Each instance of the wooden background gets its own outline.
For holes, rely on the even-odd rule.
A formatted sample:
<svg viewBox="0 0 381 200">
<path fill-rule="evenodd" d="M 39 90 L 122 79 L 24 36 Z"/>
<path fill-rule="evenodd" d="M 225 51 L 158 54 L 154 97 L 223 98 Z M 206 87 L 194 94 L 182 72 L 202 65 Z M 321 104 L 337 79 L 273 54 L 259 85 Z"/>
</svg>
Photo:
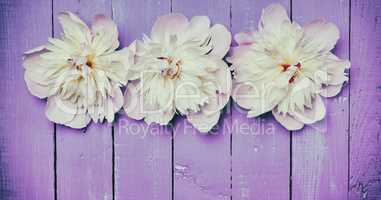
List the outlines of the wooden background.
<svg viewBox="0 0 381 200">
<path fill-rule="evenodd" d="M 67 0 L 0 0 L 0 92 L 0 199 L 7 200 L 224 200 L 381 200 L 381 194 L 381 15 L 381 0 L 281 0 L 277 1 L 259 0 Z M 341 57 L 351 60 L 350 82 L 338 96 L 327 101 L 328 113 L 326 120 L 297 132 L 290 133 L 278 125 L 270 114 L 258 119 L 246 119 L 245 114 L 233 103 L 227 109 L 217 133 L 213 135 L 201 135 L 196 133 L 184 119 L 179 116 L 171 127 L 147 126 L 142 122 L 129 119 L 122 114 L 114 125 L 91 124 L 86 130 L 73 130 L 49 122 L 44 115 L 45 102 L 29 95 L 23 79 L 22 52 L 47 42 L 48 37 L 60 35 L 60 29 L 56 17 L 58 12 L 67 10 L 77 13 L 88 23 L 95 14 L 102 13 L 113 17 L 119 27 L 121 44 L 125 46 L 149 31 L 157 16 L 171 12 L 180 12 L 190 17 L 196 15 L 208 15 L 214 23 L 222 23 L 234 33 L 256 29 L 262 8 L 272 2 L 278 2 L 285 6 L 294 20 L 302 24 L 317 18 L 326 18 L 339 26 L 342 36 L 334 52 Z"/>
</svg>

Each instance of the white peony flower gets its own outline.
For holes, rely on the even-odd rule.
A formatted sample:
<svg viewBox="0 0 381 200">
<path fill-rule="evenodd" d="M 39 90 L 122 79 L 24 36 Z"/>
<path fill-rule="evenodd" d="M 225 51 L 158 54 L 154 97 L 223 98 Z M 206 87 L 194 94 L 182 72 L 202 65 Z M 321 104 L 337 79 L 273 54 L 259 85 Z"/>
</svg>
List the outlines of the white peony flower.
<svg viewBox="0 0 381 200">
<path fill-rule="evenodd" d="M 25 80 L 30 91 L 34 95 L 40 98 L 48 98 L 46 116 L 53 122 L 66 125 L 75 128 L 83 128 L 89 123 L 91 119 L 96 122 L 101 122 L 106 118 L 108 122 L 114 121 L 114 114 L 120 109 L 123 104 L 123 96 L 120 87 L 127 83 L 127 76 L 129 60 L 133 61 L 131 52 L 126 48 L 119 51 L 115 51 L 119 45 L 117 28 L 114 22 L 105 16 L 99 15 L 95 17 L 92 27 L 90 28 L 77 16 L 69 12 L 61 12 L 58 17 L 64 33 L 60 39 L 50 38 L 47 44 L 32 50 L 25 53 L 23 64 L 25 71 Z"/>
<path fill-rule="evenodd" d="M 186 17 L 180 14 L 168 14 L 158 18 L 152 29 L 150 37 L 144 35 L 143 40 L 138 40 L 134 43 L 135 53 L 135 63 L 131 68 L 129 78 L 132 82 L 128 84 L 125 95 L 126 101 L 124 108 L 128 116 L 135 119 L 144 119 L 148 123 L 168 124 L 176 112 L 187 116 L 188 121 L 201 132 L 208 132 L 219 121 L 220 111 L 228 102 L 231 90 L 231 76 L 227 65 L 222 59 L 229 49 L 231 42 L 231 34 L 223 25 L 217 24 L 211 27 L 209 18 L 205 16 L 195 16 L 189 22 Z"/>
<path fill-rule="evenodd" d="M 338 59 L 331 51 L 339 38 L 339 30 L 335 25 L 324 20 L 316 20 L 303 27 L 294 22 L 290 21 L 286 11 L 281 5 L 273 4 L 263 10 L 259 25 L 259 30 L 251 33 L 239 33 L 234 37 L 239 46 L 232 49 L 232 54 L 228 61 L 232 63 L 232 67 L 234 71 L 233 98 L 242 108 L 249 109 L 248 117 L 255 117 L 267 112 L 271 111 L 278 122 L 289 130 L 299 130 L 306 124 L 310 124 L 323 119 L 326 112 L 322 97 L 332 97 L 339 93 L 344 82 L 349 80 L 344 72 L 350 65 L 349 61 Z"/>
</svg>

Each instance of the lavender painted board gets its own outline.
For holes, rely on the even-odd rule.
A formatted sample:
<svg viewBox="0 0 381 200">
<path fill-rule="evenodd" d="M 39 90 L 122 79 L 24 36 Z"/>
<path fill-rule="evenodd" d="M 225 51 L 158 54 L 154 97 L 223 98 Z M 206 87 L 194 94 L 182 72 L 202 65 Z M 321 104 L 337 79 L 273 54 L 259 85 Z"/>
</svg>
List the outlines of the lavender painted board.
<svg viewBox="0 0 381 200">
<path fill-rule="evenodd" d="M 348 167 L 348 144 L 349 136 L 348 132 L 349 100 L 349 89 L 348 84 L 344 84 L 344 89 L 338 96 L 325 100 L 327 111 L 326 119 L 316 124 L 306 126 L 300 131 L 292 132 L 292 200 L 342 200 L 347 199 Z M 342 59 L 348 59 L 349 55 L 349 0 L 293 0 L 293 20 L 303 25 L 315 19 L 324 18 L 328 21 L 336 24 L 340 31 L 340 38 L 333 52 Z"/>
<path fill-rule="evenodd" d="M 202 134 L 197 131 L 186 121 L 185 117 L 179 117 L 176 123 L 174 133 L 174 200 L 189 200 L 193 199 L 204 200 L 225 200 L 230 199 L 231 195 L 230 186 L 231 188 L 231 168 L 230 164 L 231 160 L 230 151 L 230 112 L 222 116 L 216 132 L 212 134 Z M 230 19 L 230 4 L 229 0 L 199 0 L 195 1 L 177 0 L 172 0 L 172 11 L 183 13 L 189 18 L 199 15 L 205 15 L 209 16 L 213 24 L 219 23 L 224 25 L 229 29 Z"/>
<path fill-rule="evenodd" d="M 381 140 L 380 136 L 381 126 L 381 80 L 380 76 L 381 72 L 381 12 L 381 1 L 375 0 L 361 1 L 357 0 L 353 0 L 351 6 L 351 28 L 352 32 L 351 37 L 351 53 L 352 67 L 351 72 L 352 76 L 350 81 L 351 87 L 351 99 L 350 130 L 351 134 L 350 141 L 350 183 L 349 200 L 355 200 L 363 199 L 372 200 L 377 200 L 381 199 Z"/>
<path fill-rule="evenodd" d="M 113 198 L 112 186 L 112 126 L 105 124 L 96 124 L 92 123 L 86 130 L 77 130 L 58 125 L 56 130 L 57 168 L 57 191 L 58 199 L 69 199 L 110 200 Z M 54 20 L 54 30 L 55 36 L 59 36 L 62 32 L 57 20 L 57 14 L 62 11 L 66 10 L 77 13 L 86 23 L 90 24 L 93 18 L 97 14 L 103 14 L 111 16 L 111 2 L 106 0 L 72 0 L 62 1 L 56 0 L 53 2 Z"/>
<path fill-rule="evenodd" d="M 136 200 L 140 199 L 165 200 L 171 199 L 172 193 L 172 131 L 169 127 L 154 125 L 149 126 L 144 122 L 130 119 L 123 114 L 114 126 L 115 132 L 115 200 Z M 150 31 L 157 16 L 170 12 L 170 0 L 150 0 L 146 1 L 136 0 L 113 0 L 113 10 L 114 18 L 119 28 L 120 34 L 120 38 L 122 46 L 126 46 L 136 39 L 141 39 L 144 33 L 150 36 Z"/>
<path fill-rule="evenodd" d="M 289 182 L 290 160 L 290 135 L 288 131 L 276 123 L 270 113 L 264 116 L 256 119 L 249 119 L 245 116 L 247 112 L 234 103 L 233 110 L 232 162 L 232 174 L 233 200 L 250 200 L 254 199 L 273 200 L 271 199 L 282 200 L 289 199 Z M 232 1 L 232 31 L 234 35 L 239 32 L 256 30 L 263 7 L 264 8 L 271 3 L 271 1 L 259 0 L 239 0 L 237 1 Z M 282 4 L 287 10 L 289 7 L 289 0 L 282 1 L 274 1 Z"/>
<path fill-rule="evenodd" d="M 0 157 L 0 199 L 5 200 L 23 199 L 36 200 L 49 200 L 54 198 L 54 129 L 53 124 L 46 119 L 44 112 L 45 102 L 34 97 L 28 92 L 24 79 L 24 70 L 22 66 L 22 56 L 24 52 L 42 44 L 46 42 L 47 37 L 51 36 L 52 29 L 51 22 L 51 1 L 47 0 L 37 0 L 32 2 L 27 0 L 21 0 L 17 1 L 9 0 L 0 2 L 1 13 L 0 40 L 1 47 L 0 54 L 0 64 L 2 72 L 0 76 L 0 89 L 2 96 L 0 103 L 0 110 L 1 114 L 0 121 L 0 148 L 1 152 Z"/>
</svg>

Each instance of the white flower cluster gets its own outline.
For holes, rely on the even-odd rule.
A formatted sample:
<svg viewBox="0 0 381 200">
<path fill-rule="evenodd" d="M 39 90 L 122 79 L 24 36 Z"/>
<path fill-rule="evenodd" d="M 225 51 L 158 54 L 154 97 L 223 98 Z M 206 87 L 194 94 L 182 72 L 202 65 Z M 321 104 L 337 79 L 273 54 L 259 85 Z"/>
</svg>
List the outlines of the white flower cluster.
<svg viewBox="0 0 381 200">
<path fill-rule="evenodd" d="M 339 93 L 343 84 L 347 80 L 345 69 L 349 68 L 350 63 L 336 57 L 331 51 L 339 38 L 339 31 L 335 25 L 322 20 L 317 20 L 303 27 L 290 20 L 284 8 L 276 3 L 264 9 L 257 32 L 239 33 L 234 37 L 239 46 L 232 48 L 228 61 L 232 64 L 233 80 L 227 64 L 223 59 L 230 49 L 231 41 L 231 33 L 221 24 L 211 25 L 210 19 L 205 16 L 197 16 L 189 20 L 183 14 L 170 14 L 159 17 L 152 28 L 150 35 L 135 41 L 128 47 L 117 50 L 119 46 L 117 26 L 111 19 L 102 15 L 96 16 L 91 27 L 87 26 L 79 17 L 70 12 L 60 13 L 58 18 L 63 30 L 63 35 L 59 38 L 50 38 L 47 44 L 27 52 L 24 56 L 25 80 L 31 93 L 40 98 L 47 98 L 46 116 L 53 122 L 76 128 L 83 128 L 92 121 L 101 123 L 106 119 L 109 123 L 113 122 L 115 114 L 123 107 L 125 112 L 129 117 L 149 123 L 168 124 L 176 113 L 186 116 L 187 120 L 200 132 L 208 132 L 218 123 L 222 110 L 229 101 L 230 95 L 242 107 L 249 110 L 248 117 L 255 117 L 270 111 L 283 126 L 290 130 L 301 129 L 304 124 L 311 124 L 324 118 L 326 112 L 322 97 L 330 97 Z M 121 88 L 126 86 L 124 97 Z"/>
</svg>

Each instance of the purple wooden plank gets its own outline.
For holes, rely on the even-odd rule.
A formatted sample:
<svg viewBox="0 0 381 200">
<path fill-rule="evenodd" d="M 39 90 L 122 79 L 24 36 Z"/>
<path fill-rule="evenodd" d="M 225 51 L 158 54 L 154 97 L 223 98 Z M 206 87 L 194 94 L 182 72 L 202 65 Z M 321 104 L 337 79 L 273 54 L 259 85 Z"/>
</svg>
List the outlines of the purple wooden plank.
<svg viewBox="0 0 381 200">
<path fill-rule="evenodd" d="M 342 200 L 347 199 L 348 167 L 348 134 L 349 102 L 348 96 L 349 94 L 349 89 L 348 85 L 344 85 L 344 89 L 337 97 L 326 99 L 327 111 L 327 115 L 325 120 L 311 126 L 306 126 L 301 131 L 293 132 L 292 139 L 292 200 Z M 349 53 L 349 0 L 293 0 L 293 20 L 303 25 L 315 19 L 323 18 L 337 25 L 340 31 L 340 39 L 333 52 L 342 59 L 348 59 Z"/>
<path fill-rule="evenodd" d="M 174 200 L 189 200 L 193 199 L 204 200 L 211 200 L 230 199 L 231 195 L 231 175 L 230 136 L 230 124 L 231 118 L 230 113 L 226 113 L 221 119 L 216 133 L 209 135 L 202 134 L 197 131 L 186 121 L 185 117 L 179 117 L 176 121 L 174 133 Z M 172 0 L 172 12 L 179 12 L 185 14 L 189 19 L 195 16 L 205 15 L 209 16 L 213 24 L 219 23 L 225 25 L 229 30 L 230 18 L 230 4 L 229 0 L 199 0 L 195 1 L 177 0 Z"/>
<path fill-rule="evenodd" d="M 351 100 L 350 131 L 351 135 L 350 144 L 350 183 L 349 200 L 365 199 L 370 200 L 377 200 L 381 199 L 381 182 L 380 178 L 381 170 L 381 140 L 380 136 L 381 124 L 381 80 L 380 76 L 381 72 L 381 21 L 380 19 L 381 1 L 375 0 L 364 1 L 354 0 L 351 5 L 352 9 L 351 14 L 352 18 L 351 23 L 351 28 L 352 32 L 351 39 L 351 53 L 352 67 L 351 72 L 352 76 L 351 81 L 351 91 L 350 95 Z"/>
<path fill-rule="evenodd" d="M 52 30 L 51 21 L 51 1 L 47 0 L 37 0 L 32 2 L 27 0 L 16 1 L 8 0 L 0 2 L 1 12 L 0 41 L 1 45 L 0 56 L 0 64 L 2 71 L 0 78 L 0 89 L 2 96 L 0 103 L 0 110 L 1 114 L 0 121 L 0 151 L 1 149 L 0 162 L 0 199 L 5 200 L 19 200 L 23 199 L 38 200 L 49 200 L 54 198 L 54 144 L 53 135 L 54 133 L 53 124 L 46 119 L 44 112 L 45 102 L 33 97 L 28 91 L 24 79 L 24 70 L 22 66 L 22 54 L 26 51 L 43 44 L 51 34 Z"/>
<path fill-rule="evenodd" d="M 96 124 L 92 123 L 87 129 L 85 134 L 83 130 L 77 130 L 58 125 L 56 130 L 57 142 L 57 187 L 58 199 L 80 199 L 99 200 L 97 199 L 109 200 L 113 199 L 112 186 L 112 130 L 110 125 L 106 124 Z M 97 14 L 103 14 L 111 16 L 111 2 L 104 0 L 83 0 L 79 1 L 75 0 L 62 1 L 56 0 L 53 2 L 54 20 L 54 30 L 55 36 L 61 35 L 61 29 L 57 19 L 57 14 L 62 11 L 68 10 L 77 13 L 89 26 L 93 18 Z"/>
<path fill-rule="evenodd" d="M 172 148 L 171 129 L 154 125 L 149 127 L 145 122 L 129 119 L 123 114 L 115 125 L 115 200 L 137 200 L 142 199 L 163 200 L 167 200 L 171 199 L 172 191 Z M 144 33 L 149 35 L 152 27 L 157 16 L 170 12 L 170 0 L 150 0 L 146 1 L 136 0 L 114 0 L 113 3 L 114 18 L 119 27 L 121 43 L 126 46 L 136 39 L 141 39 Z"/>
<path fill-rule="evenodd" d="M 246 119 L 247 112 L 234 103 L 233 110 L 232 162 L 233 182 L 233 199 L 237 200 L 240 199 L 244 200 L 259 199 L 269 200 L 276 199 L 278 200 L 289 199 L 290 144 L 290 136 L 289 132 L 278 124 L 270 114 L 256 119 Z M 232 1 L 232 31 L 234 35 L 239 32 L 256 30 L 257 28 L 262 9 L 269 5 L 273 1 L 257 0 L 239 0 L 237 1 Z M 289 0 L 284 0 L 280 2 L 287 10 L 289 7 Z"/>
<path fill-rule="evenodd" d="M 220 118 L 224 119 L 218 124 L 218 132 L 209 135 L 205 135 L 198 132 L 184 119 L 178 119 L 176 123 L 174 142 L 174 200 L 191 200 L 195 199 L 206 200 L 229 200 L 231 196 L 231 180 L 230 131 L 231 117 L 228 112 Z"/>
</svg>

